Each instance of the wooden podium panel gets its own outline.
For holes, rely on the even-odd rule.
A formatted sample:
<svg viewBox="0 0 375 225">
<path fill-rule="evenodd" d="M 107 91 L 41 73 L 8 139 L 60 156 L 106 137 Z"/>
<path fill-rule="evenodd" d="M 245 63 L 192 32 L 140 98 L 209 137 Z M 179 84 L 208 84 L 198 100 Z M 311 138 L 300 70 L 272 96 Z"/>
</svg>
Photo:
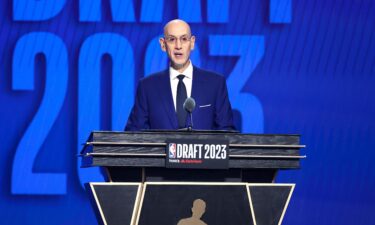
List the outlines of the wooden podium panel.
<svg viewBox="0 0 375 225">
<path fill-rule="evenodd" d="M 282 221 L 293 192 L 294 190 L 295 184 L 248 184 L 248 189 L 251 197 L 251 201 L 254 212 L 254 219 L 257 225 L 280 225 Z"/>
<path fill-rule="evenodd" d="M 246 169 L 300 169 L 300 160 L 306 157 L 300 155 L 300 149 L 305 146 L 300 144 L 300 135 L 254 134 L 243 134 L 230 132 L 206 131 L 195 131 L 191 132 L 181 131 L 159 131 L 137 132 L 92 132 L 82 151 L 82 167 L 100 166 L 105 167 L 165 168 L 165 157 L 166 141 L 171 138 L 178 139 L 186 139 L 205 140 L 215 138 L 224 139 L 229 141 L 229 168 Z"/>
<path fill-rule="evenodd" d="M 281 223 L 290 199 L 294 188 L 294 184 L 261 184 L 213 182 L 145 182 L 144 184 L 138 183 L 90 183 L 90 189 L 95 201 L 98 213 L 98 219 L 102 224 L 111 225 L 129 224 L 130 225 L 152 225 L 156 224 L 171 225 L 202 225 L 206 224 L 215 225 L 226 225 L 230 224 L 243 225 L 277 225 Z"/>
<path fill-rule="evenodd" d="M 205 224 L 226 225 L 230 224 L 243 225 L 253 225 L 253 218 L 251 210 L 250 201 L 246 184 L 242 183 L 186 183 L 182 182 L 170 183 L 163 182 L 157 183 L 145 183 L 143 198 L 140 205 L 138 225 L 159 224 L 172 225 L 181 224 Z M 194 201 L 201 201 L 204 206 L 198 207 L 194 205 Z M 184 221 L 197 221 L 194 223 L 184 222 Z"/>
<path fill-rule="evenodd" d="M 95 205 L 95 210 L 98 222 L 101 222 L 101 224 L 114 225 L 135 224 L 137 213 L 138 206 L 142 191 L 142 183 L 101 183 L 90 183 L 89 186 L 92 199 Z"/>
</svg>

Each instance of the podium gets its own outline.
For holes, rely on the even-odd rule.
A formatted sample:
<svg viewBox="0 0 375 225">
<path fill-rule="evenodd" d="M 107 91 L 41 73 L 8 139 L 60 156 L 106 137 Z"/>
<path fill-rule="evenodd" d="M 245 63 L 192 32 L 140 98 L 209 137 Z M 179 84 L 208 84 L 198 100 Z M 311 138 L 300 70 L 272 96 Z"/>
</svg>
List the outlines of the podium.
<svg viewBox="0 0 375 225">
<path fill-rule="evenodd" d="M 134 132 L 119 132 L 93 131 L 81 152 L 82 160 L 82 167 L 100 166 L 108 182 L 87 184 L 87 189 L 92 197 L 92 202 L 97 213 L 98 222 L 102 224 L 137 224 L 141 225 L 154 224 L 205 224 L 216 225 L 241 224 L 268 225 L 281 223 L 296 184 L 278 184 L 274 183 L 276 175 L 279 170 L 300 169 L 300 160 L 306 157 L 300 155 L 300 148 L 306 147 L 300 144 L 300 135 L 250 134 L 242 134 L 234 132 L 215 131 L 156 131 Z M 181 140 L 225 140 L 229 142 L 228 169 L 192 169 L 166 168 L 166 151 L 167 143 L 170 138 Z"/>
</svg>

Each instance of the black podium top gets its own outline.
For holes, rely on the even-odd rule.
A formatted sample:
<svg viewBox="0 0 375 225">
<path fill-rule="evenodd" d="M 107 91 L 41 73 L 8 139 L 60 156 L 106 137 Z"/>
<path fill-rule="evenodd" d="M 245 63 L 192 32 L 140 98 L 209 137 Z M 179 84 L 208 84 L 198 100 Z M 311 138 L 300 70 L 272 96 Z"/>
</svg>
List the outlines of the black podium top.
<svg viewBox="0 0 375 225">
<path fill-rule="evenodd" d="M 300 148 L 306 147 L 300 144 L 300 135 L 260 134 L 242 134 L 234 132 L 214 131 L 155 131 L 133 132 L 121 132 L 93 131 L 81 152 L 82 160 L 82 167 L 100 166 L 107 167 L 165 167 L 166 150 L 166 140 L 171 138 L 178 139 L 192 139 L 203 140 L 213 138 L 225 139 L 229 141 L 229 168 L 256 169 L 298 169 L 300 166 L 300 160 L 306 156 L 300 156 Z"/>
</svg>

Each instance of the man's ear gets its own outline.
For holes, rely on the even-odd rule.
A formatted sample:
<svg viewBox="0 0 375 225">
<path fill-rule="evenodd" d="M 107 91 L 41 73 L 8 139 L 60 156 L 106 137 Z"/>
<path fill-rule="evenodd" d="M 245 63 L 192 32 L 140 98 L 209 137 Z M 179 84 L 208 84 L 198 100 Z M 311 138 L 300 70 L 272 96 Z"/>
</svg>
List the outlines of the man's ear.
<svg viewBox="0 0 375 225">
<path fill-rule="evenodd" d="M 195 42 L 195 36 L 191 36 L 191 50 L 194 50 Z"/>
<path fill-rule="evenodd" d="M 164 38 L 160 37 L 162 38 L 159 38 L 159 41 L 162 51 L 166 52 L 166 47 L 165 43 L 166 45 Z"/>
</svg>

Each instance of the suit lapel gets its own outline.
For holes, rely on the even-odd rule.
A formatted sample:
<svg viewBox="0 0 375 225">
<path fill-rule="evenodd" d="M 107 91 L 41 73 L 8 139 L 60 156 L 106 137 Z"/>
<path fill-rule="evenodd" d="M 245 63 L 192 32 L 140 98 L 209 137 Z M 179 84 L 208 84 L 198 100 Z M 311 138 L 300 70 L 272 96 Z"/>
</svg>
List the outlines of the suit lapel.
<svg viewBox="0 0 375 225">
<path fill-rule="evenodd" d="M 159 86 L 161 87 L 160 92 L 160 99 L 161 97 L 163 107 L 166 112 L 167 117 L 168 117 L 171 124 L 171 127 L 175 129 L 178 127 L 177 115 L 175 111 L 171 88 L 170 84 L 169 71 L 168 69 L 163 72 L 163 73 L 161 81 L 163 83 Z"/>
<path fill-rule="evenodd" d="M 191 96 L 196 102 L 196 103 L 200 102 L 199 96 L 201 96 L 201 93 L 204 92 L 205 87 L 204 84 L 204 80 L 202 77 L 201 73 L 200 73 L 198 68 L 197 67 L 193 67 L 193 74 L 192 89 Z"/>
</svg>

